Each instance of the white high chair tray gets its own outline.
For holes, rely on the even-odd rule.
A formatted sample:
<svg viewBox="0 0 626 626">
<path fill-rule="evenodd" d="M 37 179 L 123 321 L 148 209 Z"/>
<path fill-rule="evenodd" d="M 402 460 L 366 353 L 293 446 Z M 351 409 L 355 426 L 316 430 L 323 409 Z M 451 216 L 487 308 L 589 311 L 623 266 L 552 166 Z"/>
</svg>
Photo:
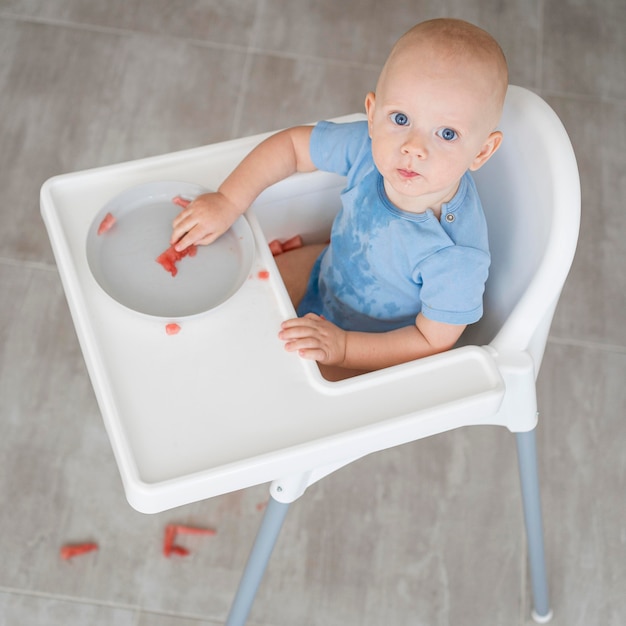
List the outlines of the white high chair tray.
<svg viewBox="0 0 626 626">
<path fill-rule="evenodd" d="M 491 423 L 502 399 L 503 381 L 487 349 L 467 347 L 337 383 L 325 382 L 315 364 L 285 351 L 277 335 L 281 321 L 295 315 L 266 242 L 274 237 L 301 234 L 308 240 L 321 237 L 335 213 L 343 179 L 322 172 L 295 176 L 266 191 L 242 220 L 241 232 L 250 234 L 250 255 L 240 287 L 216 306 L 164 315 L 136 311 L 107 293 L 91 270 L 87 251 L 106 242 L 94 240 L 94 231 L 108 202 L 139 185 L 172 181 L 213 190 L 263 135 L 51 178 L 42 187 L 40 204 L 81 346 L 129 502 L 136 510 L 151 513 L 352 459 L 442 430 L 441 419 L 452 427 L 466 423 Z M 166 323 L 177 323 L 181 330 L 176 336 L 165 333 Z M 124 266 L 131 277 L 137 259 Z M 189 265 L 201 258 L 180 261 Z"/>
</svg>

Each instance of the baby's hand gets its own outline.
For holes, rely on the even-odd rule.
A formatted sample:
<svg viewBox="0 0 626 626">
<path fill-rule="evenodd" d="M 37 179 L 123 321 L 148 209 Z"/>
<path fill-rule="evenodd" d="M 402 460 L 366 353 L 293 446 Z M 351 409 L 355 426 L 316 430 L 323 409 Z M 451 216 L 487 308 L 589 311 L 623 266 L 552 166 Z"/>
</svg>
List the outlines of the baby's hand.
<svg viewBox="0 0 626 626">
<path fill-rule="evenodd" d="M 346 352 L 347 332 L 323 318 L 313 313 L 309 313 L 303 317 L 291 319 L 282 323 L 278 338 L 285 341 L 285 349 L 289 352 L 296 352 L 303 358 L 314 360 L 326 365 L 341 365 L 344 361 Z"/>
<path fill-rule="evenodd" d="M 177 251 L 181 251 L 192 245 L 205 245 L 211 243 L 228 230 L 241 213 L 224 195 L 218 192 L 211 192 L 199 196 L 185 208 L 179 214 L 173 221 L 173 230 L 170 242 Z"/>
</svg>

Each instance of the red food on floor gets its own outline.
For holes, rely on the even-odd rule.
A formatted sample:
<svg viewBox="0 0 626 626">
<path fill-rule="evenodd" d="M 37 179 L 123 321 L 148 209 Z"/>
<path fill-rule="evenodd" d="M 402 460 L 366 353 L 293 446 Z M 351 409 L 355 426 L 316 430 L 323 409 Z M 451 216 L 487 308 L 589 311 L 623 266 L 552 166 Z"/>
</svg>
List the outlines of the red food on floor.
<svg viewBox="0 0 626 626">
<path fill-rule="evenodd" d="M 283 253 L 283 247 L 279 240 L 275 239 L 276 240 L 270 241 L 268 245 L 273 256 L 277 256 Z"/>
<path fill-rule="evenodd" d="M 176 534 L 204 535 L 212 536 L 217 534 L 217 531 L 213 529 L 205 528 L 190 527 L 185 525 L 175 525 L 175 530 Z"/>
<path fill-rule="evenodd" d="M 178 534 L 205 535 L 215 535 L 216 531 L 212 529 L 198 528 L 184 525 L 168 524 L 165 530 L 163 549 L 163 553 L 167 558 L 174 554 L 180 556 L 186 556 L 190 553 L 187 549 L 177 545 L 174 543 Z"/>
<path fill-rule="evenodd" d="M 270 274 L 269 271 L 265 270 L 260 270 L 257 275 L 258 278 L 262 280 L 266 280 L 269 279 Z"/>
<path fill-rule="evenodd" d="M 156 261 L 167 271 L 174 277 L 178 272 L 176 265 L 176 263 L 186 256 L 194 257 L 197 253 L 197 248 L 195 245 L 191 245 L 184 250 L 179 252 L 172 245 L 160 255 L 157 257 Z"/>
<path fill-rule="evenodd" d="M 87 543 L 66 545 L 62 547 L 60 551 L 60 555 L 62 559 L 67 560 L 80 555 L 97 550 L 98 548 L 98 544 L 91 542 Z"/>
<path fill-rule="evenodd" d="M 284 252 L 302 247 L 304 245 L 302 237 L 299 235 L 297 235 L 282 243 L 282 248 Z"/>
<path fill-rule="evenodd" d="M 163 545 L 163 552 L 164 556 L 168 557 L 172 554 L 172 550 L 176 534 L 176 530 L 174 525 L 168 525 L 165 530 L 164 540 Z"/>
<path fill-rule="evenodd" d="M 114 216 L 110 212 L 105 215 L 98 228 L 97 235 L 101 235 L 109 230 L 115 224 L 116 220 Z"/>
<path fill-rule="evenodd" d="M 177 196 L 172 199 L 173 203 L 183 208 L 186 208 L 191 202 L 191 200 L 186 199 L 180 196 Z"/>
<path fill-rule="evenodd" d="M 168 335 L 174 335 L 180 332 L 181 328 L 177 323 L 169 323 L 165 325 L 165 330 Z"/>
</svg>

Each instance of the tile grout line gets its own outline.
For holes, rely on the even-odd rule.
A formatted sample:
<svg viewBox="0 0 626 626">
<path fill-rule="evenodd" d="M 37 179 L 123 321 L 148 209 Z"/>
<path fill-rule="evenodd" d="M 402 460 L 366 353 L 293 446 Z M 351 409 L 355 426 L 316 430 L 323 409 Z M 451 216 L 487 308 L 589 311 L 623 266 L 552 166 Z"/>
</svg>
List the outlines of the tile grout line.
<svg viewBox="0 0 626 626">
<path fill-rule="evenodd" d="M 21 23 L 72 29 L 96 33 L 123 36 L 135 36 L 158 39 L 166 39 L 182 42 L 200 47 L 237 52 L 255 55 L 264 55 L 284 59 L 296 60 L 329 65 L 374 70 L 380 69 L 379 65 L 333 58 L 260 48 L 252 44 L 246 46 L 205 40 L 192 37 L 186 37 L 118 27 L 100 25 L 26 16 L 0 11 L 0 20 L 9 20 Z M 257 20 L 255 16 L 255 31 Z"/>
<path fill-rule="evenodd" d="M 196 621 L 217 626 L 222 623 L 209 618 L 181 613 L 153 610 L 137 605 L 121 603 L 95 599 L 84 598 L 48 592 L 27 590 L 0 586 L 0 593 L 14 596 L 18 596 L 63 602 L 70 604 L 83 605 L 134 612 L 138 618 L 141 614 L 150 615 L 154 615 L 170 617 Z"/>
<path fill-rule="evenodd" d="M 133 611 L 143 611 L 142 607 L 136 605 L 112 602 L 90 598 L 84 598 L 49 592 L 14 588 L 4 586 L 0 586 L 0 592 L 9 595 L 19 596 L 66 602 L 74 604 L 96 606 L 106 608 Z"/>
<path fill-rule="evenodd" d="M 32 24 L 95 33 L 128 37 L 135 36 L 156 39 L 168 39 L 202 47 L 222 50 L 243 52 L 247 48 L 238 45 L 215 42 L 193 38 L 170 35 L 126 28 L 68 21 L 58 19 L 46 18 L 40 18 L 32 16 L 24 16 L 0 11 L 0 20 L 9 20 L 26 24 Z"/>
<path fill-rule="evenodd" d="M 522 557 L 520 577 L 520 589 L 521 597 L 519 623 L 523 626 L 526 622 L 527 611 L 530 611 L 534 601 L 531 587 L 533 582 L 529 580 L 528 545 L 528 540 L 525 519 L 522 525 Z M 544 43 L 544 23 L 545 5 L 544 0 L 539 0 L 537 9 L 538 29 L 536 47 L 535 83 L 542 98 L 546 98 L 543 88 L 543 65 Z"/>
<path fill-rule="evenodd" d="M 610 344 L 589 340 L 560 337 L 551 335 L 548 339 L 548 344 L 567 346 L 613 353 L 618 354 L 626 354 L 626 346 L 615 344 Z"/>
<path fill-rule="evenodd" d="M 524 626 L 526 622 L 527 611 L 530 611 L 534 600 L 531 587 L 532 583 L 529 579 L 528 548 L 528 540 L 525 519 L 522 525 L 522 545 L 520 581 L 520 592 L 521 596 L 519 622 L 520 626 Z M 538 92 L 542 98 L 546 98 L 543 88 L 543 70 L 544 36 L 544 21 L 545 5 L 543 0 L 539 0 L 537 10 L 538 28 L 536 46 L 535 82 Z"/>
<path fill-rule="evenodd" d="M 568 92 L 553 90 L 548 87 L 539 90 L 544 99 L 551 97 L 557 98 L 568 99 L 576 102 L 585 103 L 596 103 L 617 105 L 626 106 L 626 100 L 622 98 L 602 95 Z"/>
<path fill-rule="evenodd" d="M 240 132 L 241 124 L 245 99 L 248 90 L 250 73 L 252 64 L 253 48 L 257 40 L 259 25 L 260 2 L 257 1 L 249 43 L 246 49 L 237 98 L 231 128 L 231 137 L 238 137 Z"/>
<path fill-rule="evenodd" d="M 539 90 L 543 93 L 543 68 L 544 46 L 544 27 L 545 5 L 544 0 L 540 0 L 538 8 L 538 26 L 537 57 L 537 61 L 535 69 L 535 80 Z"/>
<path fill-rule="evenodd" d="M 6 257 L 0 257 L 0 265 L 12 267 L 17 267 L 25 269 L 36 270 L 50 272 L 57 272 L 57 266 L 54 264 L 41 261 L 18 260 Z"/>
</svg>

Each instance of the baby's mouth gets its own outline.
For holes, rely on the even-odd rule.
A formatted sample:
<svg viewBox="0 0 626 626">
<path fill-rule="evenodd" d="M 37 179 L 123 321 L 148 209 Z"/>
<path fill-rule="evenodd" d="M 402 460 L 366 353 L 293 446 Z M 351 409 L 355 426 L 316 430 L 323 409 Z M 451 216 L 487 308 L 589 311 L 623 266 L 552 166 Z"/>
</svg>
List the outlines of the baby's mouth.
<svg viewBox="0 0 626 626">
<path fill-rule="evenodd" d="M 410 180 L 420 176 L 420 174 L 411 170 L 401 168 L 397 170 L 401 178 L 408 180 Z"/>
</svg>

